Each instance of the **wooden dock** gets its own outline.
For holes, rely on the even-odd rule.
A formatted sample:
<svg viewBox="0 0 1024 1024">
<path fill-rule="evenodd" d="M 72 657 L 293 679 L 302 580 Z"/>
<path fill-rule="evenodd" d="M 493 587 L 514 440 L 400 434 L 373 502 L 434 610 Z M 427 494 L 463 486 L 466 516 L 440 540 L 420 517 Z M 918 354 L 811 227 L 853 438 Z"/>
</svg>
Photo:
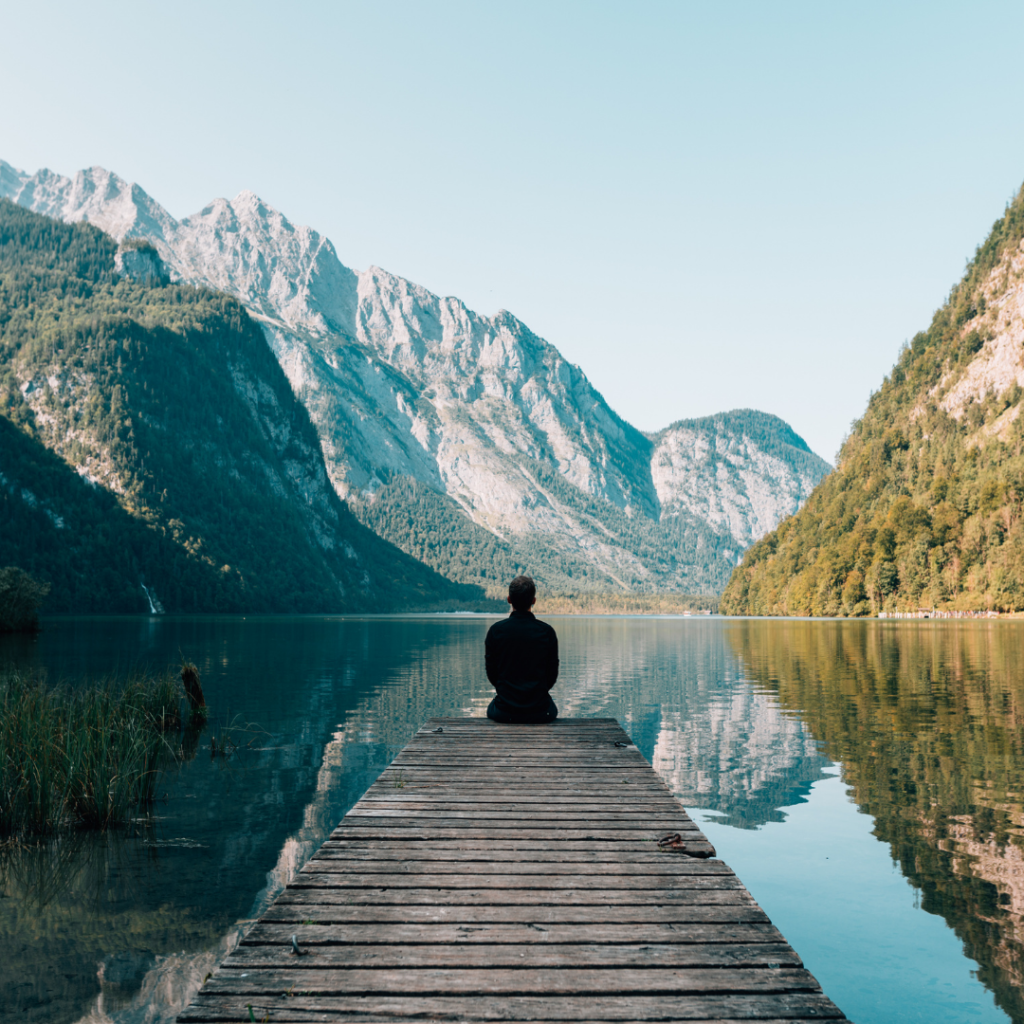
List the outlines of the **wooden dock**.
<svg viewBox="0 0 1024 1024">
<path fill-rule="evenodd" d="M 484 719 L 438 718 L 423 726 L 201 990 L 180 1022 L 249 1022 L 598 1021 L 783 1022 L 844 1018 L 731 870 L 723 862 L 614 719 L 567 719 L 543 726 L 501 726 Z"/>
</svg>

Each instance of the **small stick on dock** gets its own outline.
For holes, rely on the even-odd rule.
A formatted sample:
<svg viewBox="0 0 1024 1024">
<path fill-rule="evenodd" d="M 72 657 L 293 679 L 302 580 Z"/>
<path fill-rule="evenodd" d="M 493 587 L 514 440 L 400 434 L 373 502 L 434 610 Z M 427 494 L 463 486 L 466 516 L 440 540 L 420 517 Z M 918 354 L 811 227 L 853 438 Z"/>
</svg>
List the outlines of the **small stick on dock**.
<svg viewBox="0 0 1024 1024">
<path fill-rule="evenodd" d="M 544 726 L 504 726 L 482 719 L 443 718 L 427 721 L 207 983 L 179 1019 L 184 1024 L 249 1020 L 249 1008 L 269 1022 L 578 1021 L 786 1022 L 845 1019 L 729 868 L 714 857 L 714 850 L 614 719 L 562 719 Z"/>
</svg>

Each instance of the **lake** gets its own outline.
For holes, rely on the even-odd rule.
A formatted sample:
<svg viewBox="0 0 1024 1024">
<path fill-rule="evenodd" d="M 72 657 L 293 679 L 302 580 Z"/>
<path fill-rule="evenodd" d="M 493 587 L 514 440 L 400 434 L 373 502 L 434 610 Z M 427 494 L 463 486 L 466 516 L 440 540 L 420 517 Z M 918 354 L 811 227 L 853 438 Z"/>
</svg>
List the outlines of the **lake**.
<svg viewBox="0 0 1024 1024">
<path fill-rule="evenodd" d="M 563 716 L 616 716 L 843 1011 L 858 1023 L 1023 1021 L 1024 821 L 1024 621 L 831 621 L 650 617 L 551 617 L 560 639 L 562 669 L 554 694 Z M 182 655 L 198 664 L 212 717 L 191 760 L 162 779 L 154 811 L 131 830 L 76 837 L 0 855 L 0 1014 L 38 1022 L 171 1022 L 213 968 L 427 717 L 483 714 L 492 692 L 482 672 L 482 639 L 494 616 L 51 619 L 36 639 L 5 638 L 0 656 L 57 682 L 178 665 Z"/>
</svg>

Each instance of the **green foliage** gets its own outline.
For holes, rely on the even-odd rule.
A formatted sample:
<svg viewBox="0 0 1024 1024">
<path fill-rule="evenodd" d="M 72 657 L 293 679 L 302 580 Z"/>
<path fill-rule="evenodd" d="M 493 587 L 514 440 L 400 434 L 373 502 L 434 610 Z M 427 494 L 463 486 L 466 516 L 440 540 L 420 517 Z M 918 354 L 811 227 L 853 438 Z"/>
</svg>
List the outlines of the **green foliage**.
<svg viewBox="0 0 1024 1024">
<path fill-rule="evenodd" d="M 168 749 L 162 729 L 169 723 L 177 724 L 180 690 L 172 678 L 135 679 L 120 687 L 110 683 L 74 689 L 49 689 L 10 670 L 0 675 L 0 836 L 46 832 L 70 825 L 101 828 L 124 822 L 152 799 L 160 755 Z"/>
<path fill-rule="evenodd" d="M 1008 268 L 1002 278 L 994 274 L 996 292 L 1009 287 L 1009 262 L 1024 237 L 1024 188 L 994 228 L 926 332 L 919 333 L 901 352 L 900 359 L 843 445 L 837 470 L 820 484 L 803 508 L 749 550 L 724 591 L 721 608 L 727 614 L 788 615 L 858 615 L 923 608 L 1016 610 L 1024 608 L 1024 428 L 1024 417 L 1012 418 L 1020 408 L 1022 390 L 1017 386 L 969 404 L 961 420 L 945 413 L 932 395 L 938 384 L 952 380 L 992 334 L 984 285 L 998 268 Z"/>
<path fill-rule="evenodd" d="M 38 608 L 50 590 L 49 585 L 40 583 L 22 570 L 16 567 L 7 567 L 0 570 L 0 632 L 31 632 L 38 628 Z"/>
<path fill-rule="evenodd" d="M 816 472 L 820 473 L 828 465 L 812 452 L 805 441 L 786 423 L 774 415 L 753 409 L 738 409 L 705 417 L 680 420 L 650 437 L 656 439 L 671 430 L 687 429 L 710 434 L 741 432 L 767 453 Z"/>
<path fill-rule="evenodd" d="M 718 596 L 713 594 L 651 593 L 622 593 L 577 592 L 569 593 L 542 594 L 538 600 L 536 611 L 541 615 L 578 614 L 587 615 L 675 615 L 707 612 L 716 613 L 718 605 Z"/>
<path fill-rule="evenodd" d="M 333 492 L 323 467 L 318 438 L 259 328 L 236 301 L 220 293 L 178 285 L 140 285 L 114 275 L 115 242 L 88 224 L 64 225 L 0 200 L 0 562 L 19 566 L 53 586 L 44 611 L 144 612 L 150 607 L 143 585 L 171 612 L 321 612 L 426 607 L 480 599 L 480 590 L 451 584 L 363 528 Z"/>
<path fill-rule="evenodd" d="M 500 537 L 469 520 L 455 501 L 408 477 L 395 477 L 378 490 L 372 500 L 352 502 L 352 510 L 368 528 L 451 580 L 483 587 L 491 598 L 503 599 L 509 582 L 516 574 L 531 574 L 549 595 L 558 594 L 571 601 L 581 594 L 608 596 L 626 591 L 645 594 L 669 590 L 681 596 L 712 593 L 723 585 L 733 564 L 729 552 L 736 543 L 695 518 L 680 515 L 661 524 L 642 515 L 630 517 L 608 503 L 583 492 L 546 464 L 522 459 L 521 470 L 558 503 L 608 536 L 610 544 L 619 545 L 633 560 L 624 557 L 613 575 L 600 569 L 563 536 L 535 533 Z"/>
<path fill-rule="evenodd" d="M 122 240 L 119 247 L 123 251 L 136 251 L 156 254 L 157 250 L 153 244 L 147 239 L 143 237 L 130 237 Z"/>
</svg>

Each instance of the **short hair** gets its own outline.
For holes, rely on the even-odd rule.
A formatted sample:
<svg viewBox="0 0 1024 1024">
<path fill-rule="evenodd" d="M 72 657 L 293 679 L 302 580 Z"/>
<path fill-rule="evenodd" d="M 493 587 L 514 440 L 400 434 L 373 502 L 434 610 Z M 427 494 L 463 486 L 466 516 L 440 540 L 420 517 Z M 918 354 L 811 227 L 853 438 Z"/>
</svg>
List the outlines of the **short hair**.
<svg viewBox="0 0 1024 1024">
<path fill-rule="evenodd" d="M 536 590 L 534 581 L 530 576 L 520 575 L 513 579 L 509 585 L 508 599 L 515 610 L 528 610 L 535 600 Z"/>
</svg>

